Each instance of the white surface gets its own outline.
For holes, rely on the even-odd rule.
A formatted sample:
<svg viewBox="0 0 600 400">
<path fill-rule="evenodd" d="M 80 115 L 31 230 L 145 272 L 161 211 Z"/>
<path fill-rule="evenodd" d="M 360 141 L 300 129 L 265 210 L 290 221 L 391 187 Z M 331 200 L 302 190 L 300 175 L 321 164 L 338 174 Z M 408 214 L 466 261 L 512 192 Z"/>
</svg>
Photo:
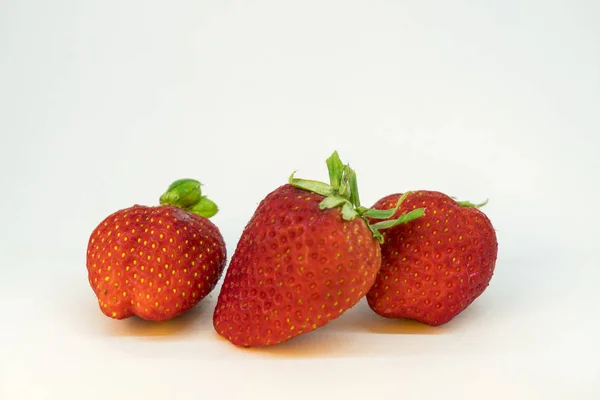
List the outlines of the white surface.
<svg viewBox="0 0 600 400">
<path fill-rule="evenodd" d="M 36 1 L 3 0 L 0 4 L 0 163 L 2 222 L 0 233 L 0 400 L 28 399 L 325 398 L 600 399 L 599 299 L 598 218 L 600 126 L 600 2 L 594 1 L 485 1 L 481 2 L 329 1 L 120 2 Z M 262 197 L 282 183 L 294 169 L 300 177 L 326 179 L 325 159 L 334 148 L 357 170 L 363 203 L 370 204 L 385 194 L 410 189 L 437 189 L 467 200 L 492 199 L 485 209 L 497 228 L 500 247 L 496 273 L 489 288 L 461 317 L 438 329 L 376 317 L 363 302 L 323 329 L 268 350 L 241 350 L 218 338 L 210 323 L 217 292 L 184 317 L 163 325 L 107 319 L 98 309 L 85 274 L 85 249 L 90 231 L 109 213 L 136 203 L 154 204 L 170 181 L 186 176 L 199 178 L 222 210 L 213 220 L 224 233 L 230 258 L 242 229 Z"/>
</svg>

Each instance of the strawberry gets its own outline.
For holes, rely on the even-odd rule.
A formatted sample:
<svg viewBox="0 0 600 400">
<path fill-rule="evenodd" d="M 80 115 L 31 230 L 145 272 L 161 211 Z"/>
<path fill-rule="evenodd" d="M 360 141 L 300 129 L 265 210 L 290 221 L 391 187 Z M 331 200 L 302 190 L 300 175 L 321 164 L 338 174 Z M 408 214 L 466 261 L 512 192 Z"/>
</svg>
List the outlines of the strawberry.
<svg viewBox="0 0 600 400">
<path fill-rule="evenodd" d="M 418 207 L 425 207 L 425 215 L 417 220 L 388 229 L 383 234 L 385 240 L 382 246 L 382 265 L 375 282 L 367 295 L 368 304 L 377 313 L 385 317 L 412 319 L 433 326 L 441 325 L 451 320 L 473 302 L 488 286 L 494 272 L 498 247 L 494 228 L 485 214 L 478 209 L 482 205 L 475 205 L 468 202 L 457 202 L 443 193 L 429 191 L 417 191 L 404 196 L 393 194 L 378 200 L 372 208 L 384 210 L 393 207 L 404 197 L 396 214 L 409 211 Z"/>
<path fill-rule="evenodd" d="M 89 282 L 97 297 L 100 308 L 105 315 L 115 319 L 124 319 L 135 315 L 147 320 L 160 321 L 170 319 L 192 308 L 211 291 L 222 274 L 226 260 L 226 249 L 220 231 L 208 218 L 217 212 L 217 206 L 201 194 L 200 182 L 189 179 L 175 181 L 160 199 L 161 205 L 152 207 L 137 205 L 117 211 L 106 218 L 95 228 L 90 237 L 87 250 L 87 265 Z"/>
<path fill-rule="evenodd" d="M 235 345 L 248 347 L 274 345 L 314 330 L 337 318 L 361 299 L 373 284 L 381 263 L 378 225 L 367 223 L 366 217 L 389 218 L 394 212 L 370 210 L 360 206 L 355 172 L 341 161 L 335 151 L 327 161 L 330 177 L 330 184 L 290 177 L 289 183 L 277 188 L 262 200 L 242 234 L 225 277 L 213 318 L 215 330 Z M 400 216 L 396 221 L 384 221 L 385 225 L 402 223 L 418 217 L 423 209 Z"/>
</svg>

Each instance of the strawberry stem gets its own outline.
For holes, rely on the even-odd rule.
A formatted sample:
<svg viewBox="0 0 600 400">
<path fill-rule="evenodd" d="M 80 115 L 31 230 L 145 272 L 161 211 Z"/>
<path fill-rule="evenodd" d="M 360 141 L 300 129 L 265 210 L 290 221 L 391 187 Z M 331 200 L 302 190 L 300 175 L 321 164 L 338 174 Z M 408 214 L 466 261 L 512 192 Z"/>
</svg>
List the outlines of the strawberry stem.
<svg viewBox="0 0 600 400">
<path fill-rule="evenodd" d="M 193 179 L 180 179 L 173 182 L 168 188 L 160 197 L 159 201 L 161 205 L 172 205 L 183 209 L 189 212 L 208 218 L 214 216 L 218 211 L 217 205 L 206 197 L 202 195 L 201 188 L 202 184 L 198 181 Z"/>
<path fill-rule="evenodd" d="M 405 193 L 399 200 L 395 208 L 388 210 L 376 210 L 367 208 L 360 205 L 357 178 L 355 171 L 347 164 L 343 164 L 338 154 L 336 150 L 326 161 L 329 173 L 330 183 L 294 178 L 294 172 L 289 178 L 289 183 L 295 187 L 325 196 L 319 205 L 321 210 L 340 207 L 343 220 L 352 220 L 358 216 L 363 219 L 371 231 L 374 237 L 382 243 L 384 236 L 378 231 L 408 222 L 420 217 L 425 213 L 423 207 L 404 214 L 394 220 L 387 220 L 394 215 L 409 192 Z M 371 225 L 368 218 L 379 219 L 387 219 Z"/>
<path fill-rule="evenodd" d="M 345 167 L 340 158 L 337 152 L 334 152 L 326 161 L 328 169 L 330 181 L 330 185 L 335 188 L 339 188 L 341 183 L 341 178 L 342 178 Z"/>
</svg>

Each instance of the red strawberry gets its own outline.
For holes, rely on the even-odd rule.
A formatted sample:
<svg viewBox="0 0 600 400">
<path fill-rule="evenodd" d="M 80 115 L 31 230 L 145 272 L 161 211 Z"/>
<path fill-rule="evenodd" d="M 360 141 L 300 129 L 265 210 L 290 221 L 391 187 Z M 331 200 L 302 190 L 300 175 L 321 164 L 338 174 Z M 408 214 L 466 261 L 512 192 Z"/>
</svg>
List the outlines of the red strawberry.
<svg viewBox="0 0 600 400">
<path fill-rule="evenodd" d="M 87 253 L 87 265 L 89 282 L 97 297 L 103 314 L 116 319 L 123 319 L 136 315 L 144 319 L 158 321 L 170 319 L 192 308 L 211 291 L 222 274 L 226 259 L 226 250 L 223 239 L 217 227 L 206 218 L 217 213 L 216 204 L 201 195 L 199 182 L 187 179 L 174 182 L 161 198 L 161 206 L 149 207 L 137 205 L 115 212 L 99 224 L 89 239 Z"/>
<path fill-rule="evenodd" d="M 373 286 L 367 295 L 369 306 L 377 313 L 385 317 L 413 319 L 432 326 L 444 324 L 460 313 L 484 292 L 492 277 L 497 257 L 497 241 L 494 229 L 489 219 L 473 204 L 466 202 L 459 203 L 442 193 L 430 191 L 419 191 L 408 194 L 399 207 L 397 214 L 421 207 L 425 207 L 425 215 L 415 221 L 386 230 L 383 234 L 385 240 L 382 246 L 382 267 Z M 396 205 L 401 195 L 393 194 L 379 200 L 372 208 L 378 209 L 388 209 Z"/>
<path fill-rule="evenodd" d="M 341 163 L 335 152 L 328 160 L 331 184 L 290 178 L 290 184 L 283 185 L 268 195 L 260 204 L 244 230 L 227 272 L 214 314 L 213 320 L 216 331 L 234 344 L 241 346 L 274 345 L 323 326 L 356 304 L 366 293 L 373 283 L 381 262 L 377 226 L 369 226 L 361 216 L 370 214 L 368 209 L 359 206 L 355 172 Z M 403 216 L 400 222 L 419 216 L 419 210 L 408 216 Z M 395 210 L 384 217 L 389 218 Z"/>
</svg>

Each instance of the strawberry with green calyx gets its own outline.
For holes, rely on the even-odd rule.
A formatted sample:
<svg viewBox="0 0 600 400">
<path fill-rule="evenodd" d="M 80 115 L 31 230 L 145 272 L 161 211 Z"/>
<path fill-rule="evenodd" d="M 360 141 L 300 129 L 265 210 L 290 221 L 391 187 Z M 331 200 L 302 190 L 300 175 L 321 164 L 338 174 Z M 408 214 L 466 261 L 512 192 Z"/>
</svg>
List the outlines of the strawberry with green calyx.
<svg viewBox="0 0 600 400">
<path fill-rule="evenodd" d="M 383 239 L 379 230 L 418 218 L 424 210 L 416 209 L 399 216 L 393 221 L 369 224 L 367 218 L 390 218 L 398 208 L 386 211 L 366 209 L 360 205 L 355 173 L 348 165 L 344 165 L 335 151 L 327 161 L 330 179 L 330 184 L 290 177 L 289 183 L 273 191 L 262 200 L 241 236 L 225 277 L 213 318 L 214 327 L 219 334 L 238 346 L 257 346 L 274 345 L 323 326 L 356 304 L 366 293 L 373 283 L 381 262 L 379 240 Z"/>
<path fill-rule="evenodd" d="M 97 297 L 100 308 L 105 315 L 115 319 L 124 319 L 135 315 L 147 320 L 160 321 L 167 320 L 183 313 L 193 307 L 211 291 L 222 274 L 226 260 L 226 249 L 220 231 L 208 218 L 217 213 L 217 206 L 201 194 L 200 182 L 190 179 L 175 181 L 160 198 L 160 206 L 149 207 L 137 205 L 115 212 L 102 221 L 92 232 L 88 244 L 86 264 L 89 282 Z"/>
<path fill-rule="evenodd" d="M 374 285 L 367 295 L 368 304 L 377 313 L 385 317 L 413 319 L 432 326 L 441 325 L 451 320 L 465 309 L 482 294 L 489 284 L 495 269 L 498 247 L 495 231 L 489 219 L 479 208 L 488 203 L 476 204 L 468 202 L 458 202 L 444 194 L 432 191 L 416 191 L 408 195 L 394 194 L 381 199 L 372 207 L 376 209 L 388 209 L 397 204 L 399 198 L 405 197 L 396 213 L 400 214 L 419 207 L 425 208 L 425 215 L 418 220 L 386 230 L 383 234 L 385 240 L 382 246 L 382 265 Z"/>
</svg>

